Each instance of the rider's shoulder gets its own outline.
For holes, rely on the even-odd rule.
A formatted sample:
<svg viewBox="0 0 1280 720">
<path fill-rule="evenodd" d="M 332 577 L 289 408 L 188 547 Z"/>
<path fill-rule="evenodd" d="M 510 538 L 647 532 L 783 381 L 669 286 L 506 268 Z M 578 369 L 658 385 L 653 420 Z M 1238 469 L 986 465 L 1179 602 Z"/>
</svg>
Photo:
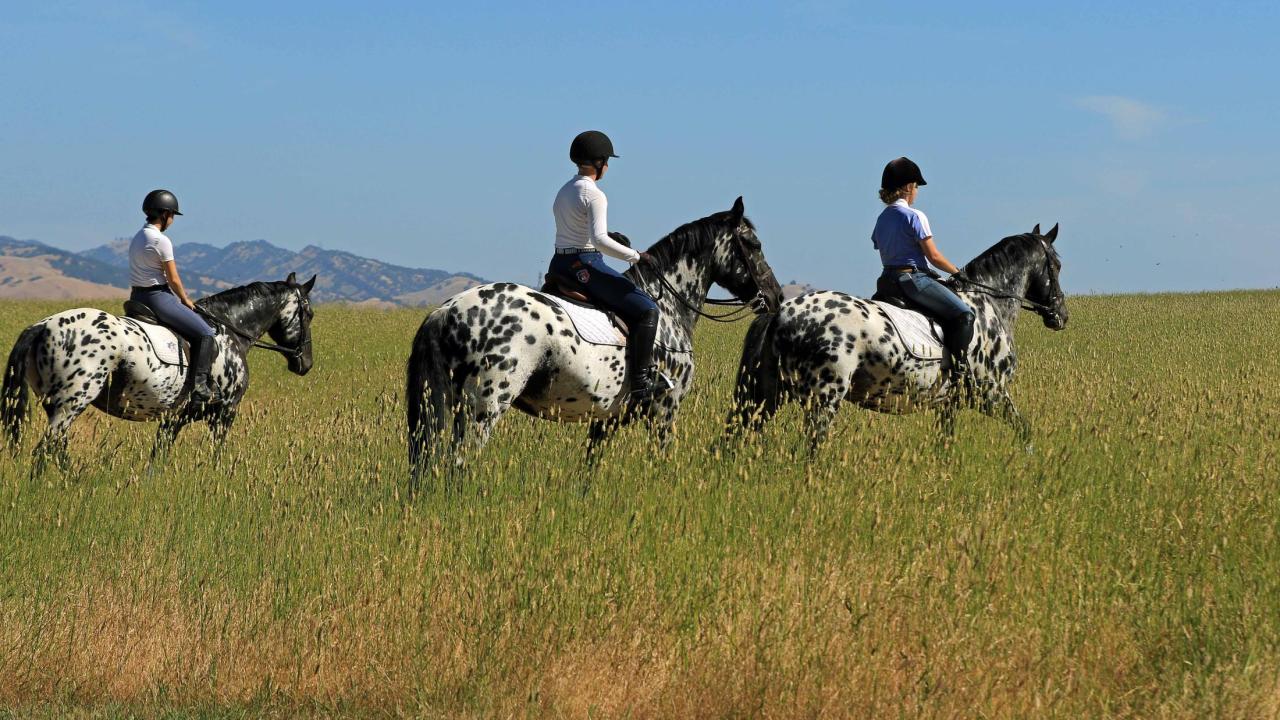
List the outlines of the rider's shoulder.
<svg viewBox="0 0 1280 720">
<path fill-rule="evenodd" d="M 570 198 L 575 197 L 582 201 L 586 201 L 605 197 L 604 193 L 592 179 L 580 175 L 576 175 L 563 185 L 558 196 L 561 197 L 568 195 Z"/>
<path fill-rule="evenodd" d="M 148 239 L 154 241 L 162 240 L 167 242 L 169 241 L 168 237 L 153 225 L 147 224 L 141 229 L 141 234 Z"/>
<path fill-rule="evenodd" d="M 910 206 L 903 202 L 896 202 L 885 207 L 884 214 L 900 219 L 910 224 L 915 224 L 928 225 L 928 219 L 924 212 L 917 208 Z"/>
</svg>

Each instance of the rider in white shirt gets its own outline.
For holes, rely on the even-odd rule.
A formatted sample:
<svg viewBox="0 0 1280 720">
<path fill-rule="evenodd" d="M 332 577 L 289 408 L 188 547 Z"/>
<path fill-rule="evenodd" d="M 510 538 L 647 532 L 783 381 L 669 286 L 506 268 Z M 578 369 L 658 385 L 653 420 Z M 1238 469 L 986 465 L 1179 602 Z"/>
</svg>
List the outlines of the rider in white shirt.
<svg viewBox="0 0 1280 720">
<path fill-rule="evenodd" d="M 655 391 L 657 376 L 653 361 L 653 351 L 659 316 L 657 304 L 630 279 L 609 267 L 604 261 L 603 254 L 633 263 L 653 260 L 646 254 L 633 250 L 622 234 L 609 232 L 607 224 L 607 198 L 597 185 L 608 169 L 609 159 L 618 157 L 609 138 L 600 131 L 587 131 L 578 135 L 571 144 L 570 159 L 577 167 L 578 173 L 559 190 L 553 205 L 556 228 L 555 252 L 548 271 L 563 279 L 601 306 L 618 314 L 627 322 L 629 329 L 627 348 L 632 399 L 639 401 L 650 399 Z"/>
<path fill-rule="evenodd" d="M 162 189 L 149 192 L 142 205 L 148 221 L 131 241 L 129 250 L 130 280 L 132 288 L 130 299 L 149 307 L 161 322 L 191 343 L 190 377 L 191 381 L 190 400 L 195 403 L 208 403 L 213 394 L 209 384 L 209 373 L 216 348 L 214 331 L 195 310 L 195 305 L 186 292 L 177 270 L 172 243 L 164 233 L 180 213 L 177 198 L 170 192 Z"/>
</svg>

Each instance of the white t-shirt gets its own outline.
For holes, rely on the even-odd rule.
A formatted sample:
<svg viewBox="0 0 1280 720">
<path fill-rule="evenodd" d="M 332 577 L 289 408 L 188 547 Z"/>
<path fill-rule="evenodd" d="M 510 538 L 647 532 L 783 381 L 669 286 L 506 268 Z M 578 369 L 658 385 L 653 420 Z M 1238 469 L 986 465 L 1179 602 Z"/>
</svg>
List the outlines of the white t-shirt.
<svg viewBox="0 0 1280 720">
<path fill-rule="evenodd" d="M 639 252 L 618 243 L 607 236 L 607 198 L 591 178 L 577 174 L 559 190 L 553 205 L 553 211 L 556 227 L 556 249 L 598 250 L 610 256 L 632 263 L 639 261 Z"/>
<path fill-rule="evenodd" d="M 170 240 L 152 224 L 146 224 L 132 239 L 129 249 L 130 282 L 133 287 L 148 287 L 166 284 L 167 280 L 163 267 L 164 263 L 174 260 L 173 246 Z"/>
</svg>

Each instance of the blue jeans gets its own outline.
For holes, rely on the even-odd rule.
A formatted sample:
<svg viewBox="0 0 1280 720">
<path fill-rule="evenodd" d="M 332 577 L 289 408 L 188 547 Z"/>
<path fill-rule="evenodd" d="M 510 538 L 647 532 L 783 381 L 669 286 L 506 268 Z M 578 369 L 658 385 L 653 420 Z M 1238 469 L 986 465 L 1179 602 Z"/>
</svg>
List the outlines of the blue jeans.
<svg viewBox="0 0 1280 720">
<path fill-rule="evenodd" d="M 630 280 L 607 265 L 599 251 L 576 254 L 555 254 L 549 264 L 549 272 L 564 278 L 601 306 L 618 314 L 631 326 L 643 322 L 648 314 L 653 313 L 655 318 L 658 309 L 656 303 Z"/>
<path fill-rule="evenodd" d="M 953 358 L 960 363 L 964 363 L 974 332 L 975 315 L 971 307 L 948 288 L 925 272 L 901 272 L 886 270 L 882 278 L 894 282 L 901 295 L 928 315 L 937 319 L 943 327 L 945 343 Z"/>
<path fill-rule="evenodd" d="M 189 342 L 197 344 L 201 338 L 214 336 L 215 332 L 200 315 L 185 306 L 170 290 L 166 284 L 149 288 L 133 288 L 130 299 L 142 303 L 152 310 L 163 324 L 172 329 Z"/>
</svg>

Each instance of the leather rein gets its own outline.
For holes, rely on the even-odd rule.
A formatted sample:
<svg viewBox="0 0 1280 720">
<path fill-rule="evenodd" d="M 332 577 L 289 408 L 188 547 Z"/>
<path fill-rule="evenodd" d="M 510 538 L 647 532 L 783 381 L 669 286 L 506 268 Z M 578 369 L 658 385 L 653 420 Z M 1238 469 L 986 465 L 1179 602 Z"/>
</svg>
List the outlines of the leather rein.
<svg viewBox="0 0 1280 720">
<path fill-rule="evenodd" d="M 668 291 L 683 306 L 697 315 L 714 322 L 729 323 L 742 319 L 747 311 L 759 312 L 768 309 L 768 304 L 762 290 L 758 290 L 756 296 L 748 302 L 737 298 L 705 298 L 704 304 L 720 306 L 734 306 L 738 309 L 721 315 L 708 314 L 690 301 L 668 281 L 664 274 L 655 267 L 644 266 L 656 278 L 663 292 L 657 294 L 654 299 L 659 301 Z M 733 239 L 734 246 L 744 263 L 746 263 L 758 289 L 762 286 L 756 265 L 747 258 L 740 238 L 735 235 Z"/>
<path fill-rule="evenodd" d="M 1051 306 L 1030 299 L 1022 295 L 1012 294 L 971 279 L 963 272 L 959 278 L 952 274 L 952 279 L 962 286 L 969 285 L 978 288 L 978 293 L 997 299 L 1003 299 L 1018 300 L 1022 309 L 1036 312 L 1043 316 L 1047 313 L 1056 317 L 1058 312 Z M 1059 295 L 1055 295 L 1053 300 L 1061 299 Z M 1051 252 L 1046 252 L 1046 256 L 1052 256 Z"/>
</svg>

